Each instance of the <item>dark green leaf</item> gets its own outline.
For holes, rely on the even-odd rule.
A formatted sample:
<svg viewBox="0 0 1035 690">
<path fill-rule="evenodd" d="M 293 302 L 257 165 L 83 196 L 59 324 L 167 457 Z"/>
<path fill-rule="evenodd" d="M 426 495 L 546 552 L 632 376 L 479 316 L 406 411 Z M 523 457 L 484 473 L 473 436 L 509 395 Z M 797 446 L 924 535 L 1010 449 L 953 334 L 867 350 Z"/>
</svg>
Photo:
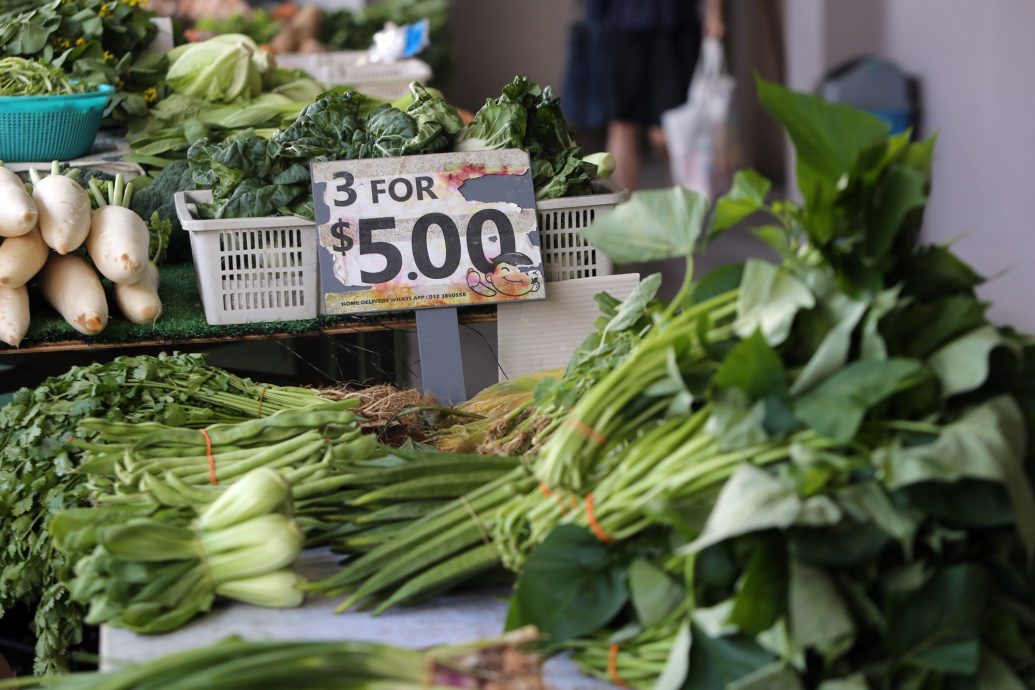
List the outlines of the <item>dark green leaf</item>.
<svg viewBox="0 0 1035 690">
<path fill-rule="evenodd" d="M 746 636 L 739 635 L 720 637 L 709 637 L 697 624 L 692 624 L 688 671 L 681 690 L 717 690 L 746 677 L 771 663 L 776 657 Z"/>
<path fill-rule="evenodd" d="M 959 564 L 937 571 L 921 589 L 890 610 L 887 639 L 888 648 L 901 664 L 931 671 L 954 674 L 975 674 L 979 664 L 979 624 L 984 611 L 988 583 L 986 574 L 981 567 L 971 564 Z"/>
<path fill-rule="evenodd" d="M 791 393 L 797 395 L 808 391 L 825 380 L 844 366 L 847 360 L 853 331 L 868 307 L 865 303 L 852 301 L 840 321 L 829 330 L 791 387 Z"/>
<path fill-rule="evenodd" d="M 551 642 L 558 643 L 568 639 L 589 635 L 607 624 L 625 605 L 629 597 L 626 582 L 628 567 L 621 555 L 583 528 L 573 525 L 560 525 L 554 529 L 529 558 L 516 585 L 508 618 L 508 629 L 528 625 L 535 625 Z"/>
<path fill-rule="evenodd" d="M 744 263 L 735 263 L 716 268 L 706 274 L 696 282 L 693 288 L 691 300 L 692 304 L 699 304 L 711 298 L 728 292 L 740 286 L 744 268 Z"/>
<path fill-rule="evenodd" d="M 591 226 L 578 232 L 591 244 L 601 250 L 617 263 L 657 260 L 691 255 L 698 237 L 707 207 L 707 200 L 695 192 L 679 187 L 669 189 L 640 191 L 633 194 L 629 201 L 598 217 Z"/>
<path fill-rule="evenodd" d="M 974 390 L 984 384 L 989 375 L 991 353 L 996 347 L 1005 346 L 1015 350 L 1013 343 L 1002 336 L 997 329 L 989 325 L 985 325 L 946 344 L 929 357 L 928 364 L 941 380 L 943 397 Z"/>
<path fill-rule="evenodd" d="M 816 302 L 807 286 L 784 269 L 765 261 L 753 259 L 746 262 L 737 302 L 737 319 L 733 327 L 740 338 L 747 338 L 760 329 L 768 342 L 774 346 L 783 343 L 789 334 L 796 314 L 801 309 L 811 308 Z"/>
<path fill-rule="evenodd" d="M 714 236 L 733 226 L 754 213 L 764 208 L 765 198 L 771 187 L 771 182 L 753 170 L 739 170 L 735 175 L 731 189 L 724 195 L 717 200 L 711 222 L 710 236 Z"/>
<path fill-rule="evenodd" d="M 629 570 L 629 590 L 633 606 L 639 621 L 644 627 L 652 627 L 657 625 L 672 613 L 685 600 L 685 594 L 682 588 L 671 579 L 666 572 L 647 560 L 641 558 L 634 561 Z"/>
<path fill-rule="evenodd" d="M 645 315 L 647 306 L 656 295 L 662 281 L 662 276 L 658 273 L 654 273 L 643 279 L 621 305 L 617 313 L 607 326 L 607 330 L 614 331 L 621 331 L 633 326 Z"/>
<path fill-rule="evenodd" d="M 872 218 L 869 231 L 866 236 L 866 252 L 871 261 L 877 261 L 889 251 L 907 215 L 916 209 L 923 208 L 926 202 L 923 180 L 920 173 L 908 167 L 897 165 L 888 170 L 874 192 Z"/>
<path fill-rule="evenodd" d="M 804 528 L 798 527 L 789 531 L 789 535 L 796 557 L 806 562 L 831 566 L 847 566 L 875 558 L 882 551 L 889 540 L 888 535 L 871 522 L 861 523 L 846 521 L 829 529 Z"/>
<path fill-rule="evenodd" d="M 754 548 L 738 587 L 729 621 L 747 634 L 756 635 L 770 628 L 782 616 L 786 613 L 787 587 L 788 579 L 785 549 L 781 539 L 765 539 Z"/>
<path fill-rule="evenodd" d="M 781 661 L 772 663 L 732 683 L 727 684 L 726 690 L 803 690 L 799 675 L 788 663 Z"/>
<path fill-rule="evenodd" d="M 853 439 L 868 410 L 907 385 L 910 379 L 919 375 L 922 370 L 920 363 L 911 360 L 890 359 L 886 360 L 867 360 L 854 362 L 799 399 L 796 405 L 797 416 L 824 437 L 841 442 L 847 442 Z"/>
<path fill-rule="evenodd" d="M 778 394 L 786 391 L 787 383 L 782 361 L 763 336 L 761 331 L 757 331 L 734 347 L 716 373 L 714 378 L 715 384 L 720 390 L 738 389 L 754 399 L 760 399 L 772 394 Z"/>
<path fill-rule="evenodd" d="M 970 528 L 1004 527 L 1014 524 L 1014 513 L 1005 487 L 998 483 L 973 480 L 959 480 L 949 484 L 938 482 L 930 482 L 911 485 L 903 490 L 911 505 L 948 525 Z"/>
<path fill-rule="evenodd" d="M 830 103 L 809 94 L 794 92 L 760 78 L 756 78 L 759 100 L 765 109 L 785 127 L 794 144 L 799 166 L 805 166 L 829 180 L 832 186 L 845 174 L 852 170 L 862 155 L 883 142 L 889 129 L 888 125 L 872 115 L 846 105 Z"/>
<path fill-rule="evenodd" d="M 803 501 L 798 497 L 794 487 L 773 476 L 764 470 L 749 464 L 739 466 L 722 488 L 713 510 L 700 537 L 683 550 L 689 553 L 693 553 L 736 536 L 772 529 L 783 529 L 800 522 L 816 525 L 835 524 L 840 518 L 840 511 L 825 496 L 816 496 Z"/>
<path fill-rule="evenodd" d="M 788 597 L 792 637 L 795 645 L 801 648 L 811 648 L 820 652 L 830 661 L 846 651 L 855 633 L 855 626 L 835 583 L 825 571 L 812 565 L 794 560 L 790 563 L 789 590 Z"/>
</svg>

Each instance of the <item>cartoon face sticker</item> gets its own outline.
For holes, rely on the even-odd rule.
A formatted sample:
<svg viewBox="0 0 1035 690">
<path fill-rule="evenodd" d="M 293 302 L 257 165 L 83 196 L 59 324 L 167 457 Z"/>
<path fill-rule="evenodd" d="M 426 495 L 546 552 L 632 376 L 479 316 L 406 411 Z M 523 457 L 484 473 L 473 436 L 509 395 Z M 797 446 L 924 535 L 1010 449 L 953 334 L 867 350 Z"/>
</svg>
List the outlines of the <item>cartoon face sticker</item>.
<svg viewBox="0 0 1035 690">
<path fill-rule="evenodd" d="M 523 253 L 513 252 L 500 255 L 493 262 L 493 271 L 481 275 L 473 268 L 469 269 L 467 276 L 468 287 L 475 293 L 485 297 L 503 296 L 512 297 L 519 297 L 541 290 L 540 274 L 529 257 Z"/>
</svg>

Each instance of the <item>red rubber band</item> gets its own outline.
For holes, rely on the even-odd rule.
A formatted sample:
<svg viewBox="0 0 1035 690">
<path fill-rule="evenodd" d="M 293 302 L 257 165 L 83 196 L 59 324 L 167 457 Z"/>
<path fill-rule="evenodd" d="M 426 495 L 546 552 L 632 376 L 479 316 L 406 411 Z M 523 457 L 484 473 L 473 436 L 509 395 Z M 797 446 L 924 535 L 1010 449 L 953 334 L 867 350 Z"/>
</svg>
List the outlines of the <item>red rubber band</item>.
<svg viewBox="0 0 1035 690">
<path fill-rule="evenodd" d="M 542 483 L 538 486 L 540 491 L 544 496 L 549 497 L 553 495 L 553 491 L 544 483 Z"/>
<path fill-rule="evenodd" d="M 578 432 L 581 436 L 595 445 L 600 446 L 605 446 L 608 439 L 595 429 L 584 422 L 573 417 L 567 417 L 564 423 Z"/>
<path fill-rule="evenodd" d="M 620 676 L 618 672 L 618 662 L 619 645 L 617 643 L 610 645 L 608 659 L 608 671 L 611 681 L 616 685 L 622 688 L 627 688 L 629 687 Z"/>
<path fill-rule="evenodd" d="M 595 515 L 595 507 L 593 494 L 591 493 L 586 496 L 586 513 L 589 526 L 594 535 L 601 541 L 606 543 L 610 543 L 615 541 L 614 537 L 608 534 L 599 523 Z"/>
<path fill-rule="evenodd" d="M 203 436 L 206 444 L 206 450 L 209 467 L 209 477 L 211 485 L 217 485 L 218 482 L 216 472 L 216 467 L 211 438 L 205 429 L 199 429 L 199 433 Z"/>
<path fill-rule="evenodd" d="M 264 397 L 268 388 L 263 387 L 260 390 L 258 401 L 256 416 L 258 418 L 262 418 L 262 410 Z"/>
</svg>

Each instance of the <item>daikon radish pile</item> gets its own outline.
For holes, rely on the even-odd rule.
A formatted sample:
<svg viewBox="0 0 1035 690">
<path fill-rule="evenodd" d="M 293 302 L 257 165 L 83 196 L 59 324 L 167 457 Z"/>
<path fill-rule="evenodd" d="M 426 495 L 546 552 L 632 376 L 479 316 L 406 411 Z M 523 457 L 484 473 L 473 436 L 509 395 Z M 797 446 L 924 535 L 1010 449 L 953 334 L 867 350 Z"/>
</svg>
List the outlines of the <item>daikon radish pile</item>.
<svg viewBox="0 0 1035 690">
<path fill-rule="evenodd" d="M 18 175 L 6 168 L 0 165 L 0 237 L 15 237 L 27 234 L 37 226 L 38 216 L 37 206 L 33 199 L 26 191 L 24 183 Z"/>
<path fill-rule="evenodd" d="M 149 262 L 148 253 L 150 238 L 147 226 L 139 216 L 127 207 L 132 195 L 132 187 L 124 184 L 123 176 L 119 173 L 106 201 L 101 191 L 100 184 L 95 180 L 91 181 L 90 188 L 98 207 L 93 214 L 90 232 L 86 242 L 87 250 L 97 269 L 107 278 L 117 284 L 131 284 L 140 281 Z"/>
<path fill-rule="evenodd" d="M 42 269 L 50 253 L 50 249 L 43 240 L 40 231 L 34 228 L 30 233 L 21 236 L 5 238 L 0 246 L 0 286 L 11 288 L 21 287 L 34 277 Z"/>
<path fill-rule="evenodd" d="M 152 324 L 158 319 L 162 311 L 162 304 L 158 295 L 159 279 L 159 268 L 151 261 L 146 264 L 143 276 L 138 282 L 130 284 L 115 284 L 114 291 L 116 303 L 124 316 L 130 321 L 136 324 Z"/>
<path fill-rule="evenodd" d="M 91 227 L 91 205 L 87 194 L 74 178 L 78 171 L 72 171 L 67 175 L 60 175 L 57 161 L 54 161 L 50 176 L 42 178 L 35 169 L 29 170 L 33 183 L 33 197 L 39 214 L 39 228 L 46 244 L 62 255 L 67 254 L 80 247 L 86 239 Z"/>
<path fill-rule="evenodd" d="M 96 335 L 104 329 L 108 321 L 108 308 L 102 284 L 92 267 L 83 259 L 76 255 L 51 255 L 40 274 L 38 283 L 43 296 L 61 315 L 71 326 L 84 335 Z"/>
<path fill-rule="evenodd" d="M 14 288 L 0 287 L 0 341 L 14 347 L 18 347 L 28 330 L 30 321 L 28 293 L 26 287 L 21 286 Z"/>
</svg>

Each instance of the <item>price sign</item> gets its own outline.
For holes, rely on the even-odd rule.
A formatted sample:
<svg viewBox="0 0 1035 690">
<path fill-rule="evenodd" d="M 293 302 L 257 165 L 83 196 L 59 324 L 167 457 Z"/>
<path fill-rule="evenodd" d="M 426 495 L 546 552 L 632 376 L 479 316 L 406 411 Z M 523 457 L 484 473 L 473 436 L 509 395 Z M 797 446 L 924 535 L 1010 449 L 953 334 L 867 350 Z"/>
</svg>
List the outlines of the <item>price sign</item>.
<svg viewBox="0 0 1035 690">
<path fill-rule="evenodd" d="M 392 158 L 312 163 L 314 204 L 319 238 L 319 257 L 324 314 L 344 314 L 541 299 L 546 296 L 530 163 L 527 152 L 515 149 L 466 153 L 452 153 Z"/>
</svg>

